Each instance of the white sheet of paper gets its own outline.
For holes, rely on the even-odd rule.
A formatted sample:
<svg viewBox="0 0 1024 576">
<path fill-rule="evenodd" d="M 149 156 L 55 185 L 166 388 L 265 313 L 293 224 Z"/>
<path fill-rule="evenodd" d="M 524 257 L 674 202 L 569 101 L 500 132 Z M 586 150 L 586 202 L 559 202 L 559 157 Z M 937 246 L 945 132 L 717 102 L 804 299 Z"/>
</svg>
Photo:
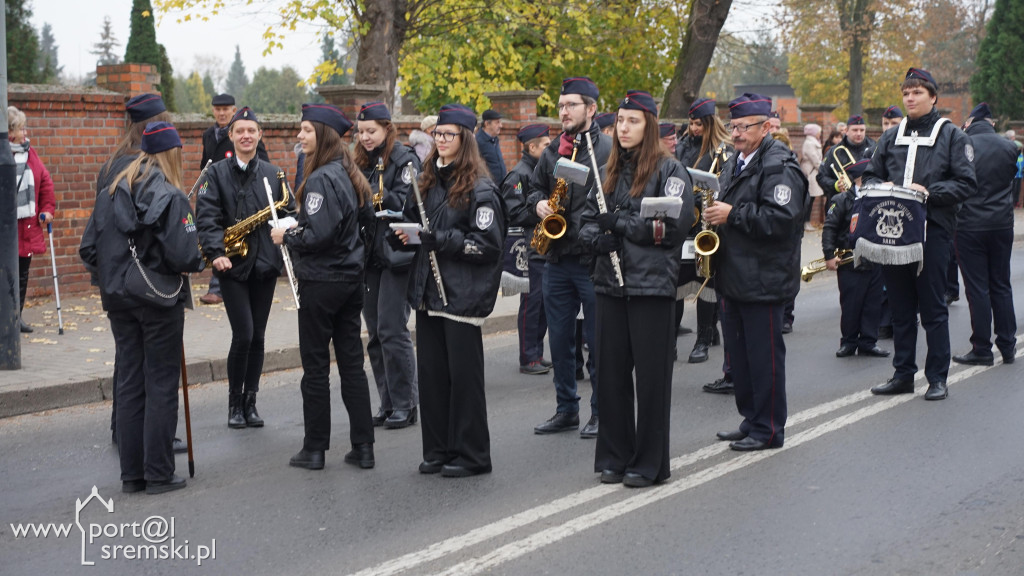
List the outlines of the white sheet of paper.
<svg viewBox="0 0 1024 576">
<path fill-rule="evenodd" d="M 655 198 L 643 198 L 641 205 L 640 216 L 643 218 L 663 218 L 674 219 L 679 217 L 683 203 L 682 199 L 678 197 L 657 197 Z"/>
<path fill-rule="evenodd" d="M 419 236 L 419 233 L 422 228 L 420 224 L 416 223 L 390 223 L 389 225 L 392 230 L 400 230 L 404 232 L 408 235 L 408 240 L 407 244 L 412 245 L 417 245 L 421 243 Z"/>
</svg>

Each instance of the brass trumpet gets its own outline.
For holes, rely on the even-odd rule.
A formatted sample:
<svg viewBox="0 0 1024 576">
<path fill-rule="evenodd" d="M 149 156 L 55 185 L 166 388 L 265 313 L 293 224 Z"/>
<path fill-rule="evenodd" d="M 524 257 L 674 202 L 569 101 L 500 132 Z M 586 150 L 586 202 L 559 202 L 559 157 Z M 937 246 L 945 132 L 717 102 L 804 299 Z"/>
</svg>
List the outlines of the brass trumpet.
<svg viewBox="0 0 1024 576">
<path fill-rule="evenodd" d="M 827 269 L 825 264 L 826 260 L 824 257 L 812 261 L 801 269 L 801 279 L 805 282 L 810 282 L 816 274 Z M 852 262 L 854 258 L 852 249 L 836 249 L 834 257 L 840 258 L 837 267 Z"/>
<path fill-rule="evenodd" d="M 830 166 L 839 184 L 840 191 L 850 190 L 853 186 L 852 181 L 846 171 L 846 168 L 856 163 L 856 160 L 849 149 L 844 146 L 838 145 L 832 148 L 832 154 L 834 161 Z M 844 163 L 839 157 L 839 151 L 844 152 L 849 161 Z"/>
</svg>

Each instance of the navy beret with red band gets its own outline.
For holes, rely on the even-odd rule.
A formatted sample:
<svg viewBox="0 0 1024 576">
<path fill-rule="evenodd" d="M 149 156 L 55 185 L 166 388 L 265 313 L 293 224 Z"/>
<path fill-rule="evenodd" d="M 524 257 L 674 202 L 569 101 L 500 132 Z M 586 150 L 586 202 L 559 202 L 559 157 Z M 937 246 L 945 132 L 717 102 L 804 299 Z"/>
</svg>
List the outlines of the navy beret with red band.
<svg viewBox="0 0 1024 576">
<path fill-rule="evenodd" d="M 902 118 L 903 116 L 902 110 L 896 105 L 892 105 L 887 108 L 883 114 L 883 118 L 891 119 L 896 118 Z"/>
<path fill-rule="evenodd" d="M 771 112 L 772 100 L 768 97 L 753 93 L 744 93 L 744 94 L 730 102 L 730 116 L 732 119 L 756 116 L 768 116 Z"/>
<path fill-rule="evenodd" d="M 369 102 L 361 106 L 357 119 L 358 120 L 391 120 L 391 114 L 385 103 L 381 102 Z"/>
<path fill-rule="evenodd" d="M 578 94 L 589 97 L 595 100 L 599 99 L 599 91 L 597 85 L 588 77 L 585 76 L 581 77 L 573 77 L 564 79 L 562 83 L 561 94 Z"/>
<path fill-rule="evenodd" d="M 174 148 L 180 148 L 182 145 L 179 135 L 174 126 L 166 122 L 154 122 L 146 125 L 142 137 L 140 145 L 140 149 L 147 154 L 156 154 Z"/>
<path fill-rule="evenodd" d="M 715 100 L 701 97 L 695 100 L 691 105 L 689 111 L 689 119 L 697 119 L 713 115 L 715 114 L 716 104 Z"/>
<path fill-rule="evenodd" d="M 657 117 L 658 111 L 656 103 L 651 94 L 645 91 L 635 90 L 628 90 L 625 97 L 619 104 L 619 109 L 628 109 L 645 111 L 650 113 Z"/>
<path fill-rule="evenodd" d="M 352 122 L 347 118 L 341 110 L 334 106 L 329 104 L 303 104 L 301 121 L 319 122 L 335 130 L 340 136 L 344 136 L 347 131 L 353 126 Z"/>
<path fill-rule="evenodd" d="M 136 123 L 144 121 L 166 111 L 166 107 L 160 95 L 147 93 L 138 95 L 127 101 L 126 108 L 132 122 Z"/>
<path fill-rule="evenodd" d="M 541 124 L 530 124 L 520 129 L 517 135 L 517 138 L 520 142 L 525 143 L 531 140 L 549 135 L 549 129 L 547 125 Z"/>
<path fill-rule="evenodd" d="M 462 126 L 472 130 L 475 128 L 477 120 L 476 114 L 469 108 L 461 104 L 455 103 L 450 103 L 441 107 L 439 111 L 437 125 L 443 125 L 450 124 Z"/>
</svg>

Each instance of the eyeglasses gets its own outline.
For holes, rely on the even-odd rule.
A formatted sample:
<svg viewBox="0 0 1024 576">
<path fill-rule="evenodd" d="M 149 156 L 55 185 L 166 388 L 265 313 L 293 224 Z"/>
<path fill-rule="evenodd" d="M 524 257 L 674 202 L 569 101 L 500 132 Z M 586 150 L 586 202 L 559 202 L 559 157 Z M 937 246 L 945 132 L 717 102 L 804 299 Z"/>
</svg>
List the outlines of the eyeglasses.
<svg viewBox="0 0 1024 576">
<path fill-rule="evenodd" d="M 744 133 L 752 127 L 761 125 L 763 123 L 754 123 L 743 125 L 730 123 L 725 126 L 728 131 L 733 132 Z"/>
<path fill-rule="evenodd" d="M 581 102 L 567 102 L 569 103 L 558 104 L 557 108 L 559 112 L 567 110 L 570 112 L 578 106 L 585 105 Z"/>
<path fill-rule="evenodd" d="M 441 132 L 436 130 L 431 132 L 431 134 L 435 140 L 446 142 L 452 142 L 460 134 L 456 132 Z"/>
</svg>

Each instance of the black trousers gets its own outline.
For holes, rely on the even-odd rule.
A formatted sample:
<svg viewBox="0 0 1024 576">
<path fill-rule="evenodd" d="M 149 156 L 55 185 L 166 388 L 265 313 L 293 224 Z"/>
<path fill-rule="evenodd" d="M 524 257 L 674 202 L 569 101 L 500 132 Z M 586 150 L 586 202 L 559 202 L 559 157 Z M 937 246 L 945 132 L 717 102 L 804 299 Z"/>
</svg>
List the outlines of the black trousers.
<svg viewBox="0 0 1024 576">
<path fill-rule="evenodd" d="M 869 350 L 875 347 L 878 337 L 878 328 L 881 315 L 882 283 L 882 269 L 877 265 L 865 270 L 854 269 L 850 264 L 838 268 L 837 277 L 840 297 L 841 315 L 841 346 L 850 346 L 865 350 Z"/>
<path fill-rule="evenodd" d="M 363 366 L 363 355 L 360 318 L 364 289 L 362 281 L 344 282 L 322 282 L 303 280 L 299 285 L 301 306 L 298 313 L 300 354 L 303 370 L 300 388 L 302 395 L 305 430 L 304 449 L 311 451 L 327 451 L 330 447 L 331 416 L 330 381 L 330 347 L 333 343 L 341 384 L 341 396 L 349 417 L 350 427 L 350 440 L 353 445 L 374 442 L 369 386 Z"/>
<path fill-rule="evenodd" d="M 20 302 L 20 310 L 23 310 L 27 293 L 27 287 L 29 279 L 29 275 L 31 260 L 31 256 L 27 257 L 19 257 L 19 280 Z"/>
<path fill-rule="evenodd" d="M 946 381 L 951 357 L 948 324 L 948 311 L 945 299 L 947 283 L 948 259 L 950 255 L 950 234 L 941 227 L 929 224 L 926 231 L 923 266 L 920 275 L 917 274 L 918 264 L 894 266 L 882 266 L 884 279 L 889 298 L 893 323 L 894 352 L 893 356 L 894 376 L 904 380 L 912 380 L 917 371 L 916 356 L 918 331 L 915 312 L 919 311 L 927 342 L 927 353 L 925 365 L 925 375 L 928 382 Z"/>
<path fill-rule="evenodd" d="M 598 294 L 596 298 L 596 335 L 598 370 L 602 377 L 602 384 L 598 390 L 598 402 L 602 409 L 595 453 L 595 471 L 633 472 L 657 482 L 670 477 L 669 435 L 674 344 L 675 340 L 674 297 L 614 297 Z"/>
<path fill-rule="evenodd" d="M 958 296 L 960 291 L 960 287 L 958 275 L 957 258 L 957 233 L 954 233 L 951 238 L 949 259 L 947 267 L 947 282 L 945 290 L 947 294 Z"/>
<path fill-rule="evenodd" d="M 417 311 L 416 316 L 417 359 L 420 388 L 421 426 L 424 461 L 441 461 L 480 472 L 491 471 L 490 447 L 486 405 L 482 335 L 480 327 Z"/>
<path fill-rule="evenodd" d="M 261 278 L 250 278 L 245 281 L 240 281 L 225 277 L 221 279 L 221 294 L 232 331 L 232 337 L 227 360 L 227 372 L 229 384 L 229 394 L 239 394 L 258 391 L 265 355 L 265 334 L 277 281 L 277 277 Z"/>
<path fill-rule="evenodd" d="M 987 355 L 991 353 L 993 322 L 995 330 L 995 342 L 1000 351 L 1010 351 L 1014 349 L 1017 329 L 1010 278 L 1010 261 L 1013 239 L 1013 228 L 1001 230 L 983 231 L 958 231 L 956 237 L 957 256 L 963 279 L 971 317 L 972 332 L 970 341 L 975 352 Z"/>
<path fill-rule="evenodd" d="M 756 440 L 779 446 L 783 445 L 785 424 L 787 419 L 786 378 L 786 349 L 781 330 L 784 313 L 785 303 L 770 304 L 739 302 L 722 297 L 720 301 L 724 340 L 735 390 L 735 401 L 742 420 L 739 429 Z"/>
<path fill-rule="evenodd" d="M 172 446 L 178 415 L 178 388 L 184 321 L 184 306 L 180 303 L 170 308 L 141 306 L 127 310 L 107 312 L 116 346 L 115 358 L 116 432 L 120 458 L 122 481 L 134 480 L 161 481 L 168 480 L 175 470 Z"/>
<path fill-rule="evenodd" d="M 528 264 L 529 284 L 529 292 L 520 294 L 520 305 L 518 313 L 517 324 L 519 339 L 519 362 L 521 366 L 541 360 L 544 354 L 544 340 L 547 329 L 547 322 L 544 307 L 543 276 L 545 267 L 544 262 L 530 259 Z M 577 338 L 577 344 L 580 345 L 580 338 Z"/>
</svg>

